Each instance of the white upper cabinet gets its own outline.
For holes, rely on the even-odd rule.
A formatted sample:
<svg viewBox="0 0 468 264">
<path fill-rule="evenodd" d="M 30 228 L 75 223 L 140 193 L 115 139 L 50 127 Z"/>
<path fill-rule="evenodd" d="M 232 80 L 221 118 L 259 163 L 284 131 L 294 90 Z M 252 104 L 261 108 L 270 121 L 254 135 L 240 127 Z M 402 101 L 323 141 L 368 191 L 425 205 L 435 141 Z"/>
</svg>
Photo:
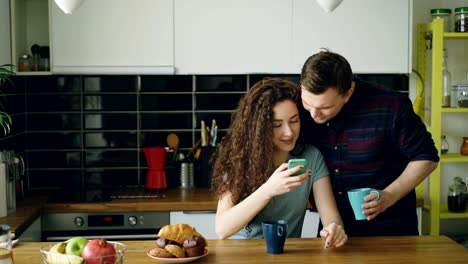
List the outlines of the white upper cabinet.
<svg viewBox="0 0 468 264">
<path fill-rule="evenodd" d="M 315 0 L 293 0 L 293 68 L 298 74 L 306 59 L 323 48 L 327 48 L 346 57 L 355 73 L 411 73 L 410 62 L 411 32 L 412 0 L 345 0 L 331 13 L 324 12 L 318 5 Z"/>
<path fill-rule="evenodd" d="M 218 74 L 241 73 L 282 73 L 291 67 L 292 49 L 291 51 L 292 0 L 238 0 L 234 1 L 228 0 L 175 0 L 175 60 L 176 74 Z"/>
<path fill-rule="evenodd" d="M 172 74 L 174 70 L 174 7 L 173 0 L 140 0 L 136 1 L 122 0 L 86 0 L 72 15 L 67 15 L 60 10 L 54 1 L 50 1 L 51 9 L 51 64 L 53 73 L 81 73 L 104 74 L 108 73 L 119 74 Z"/>
</svg>

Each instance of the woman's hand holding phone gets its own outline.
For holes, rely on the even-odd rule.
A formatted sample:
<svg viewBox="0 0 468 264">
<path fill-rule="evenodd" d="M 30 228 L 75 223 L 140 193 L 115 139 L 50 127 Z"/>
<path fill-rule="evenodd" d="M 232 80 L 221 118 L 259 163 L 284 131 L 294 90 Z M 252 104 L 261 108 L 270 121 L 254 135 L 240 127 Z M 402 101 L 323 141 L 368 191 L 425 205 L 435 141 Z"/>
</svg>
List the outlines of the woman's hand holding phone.
<svg viewBox="0 0 468 264">
<path fill-rule="evenodd" d="M 270 197 L 277 196 L 291 191 L 297 187 L 301 185 L 309 179 L 310 175 L 310 170 L 301 165 L 297 166 L 293 168 L 289 169 L 287 163 L 282 163 L 273 173 L 267 181 L 262 187 L 268 192 Z M 290 176 L 302 170 L 305 172 L 295 177 Z"/>
<path fill-rule="evenodd" d="M 298 166 L 301 166 L 301 170 L 300 168 L 299 171 L 293 173 L 291 176 L 297 176 L 306 172 L 307 170 L 306 165 L 307 167 L 307 160 L 305 159 L 290 159 L 288 162 L 288 169 L 292 169 Z"/>
</svg>

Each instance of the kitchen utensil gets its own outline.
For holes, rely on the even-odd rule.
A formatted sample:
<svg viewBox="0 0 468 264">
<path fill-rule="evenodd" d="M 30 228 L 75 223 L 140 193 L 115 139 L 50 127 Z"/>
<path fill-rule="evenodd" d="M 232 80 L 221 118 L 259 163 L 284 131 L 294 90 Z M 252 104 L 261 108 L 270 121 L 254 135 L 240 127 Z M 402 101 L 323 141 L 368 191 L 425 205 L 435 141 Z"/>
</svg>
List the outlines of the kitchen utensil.
<svg viewBox="0 0 468 264">
<path fill-rule="evenodd" d="M 7 212 L 8 214 L 16 212 L 16 181 L 17 169 L 14 164 L 14 160 L 15 156 L 14 151 L 10 150 L 0 152 L 0 163 L 4 162 L 5 166 L 6 197 L 7 207 Z"/>
<path fill-rule="evenodd" d="M 144 147 L 143 150 L 147 161 L 148 167 L 145 188 L 150 189 L 164 190 L 167 188 L 167 184 L 165 168 L 167 156 L 167 152 L 166 148 L 162 147 Z"/>
<path fill-rule="evenodd" d="M 179 138 L 175 133 L 172 133 L 167 136 L 166 141 L 169 147 L 169 152 L 173 152 L 171 153 L 172 159 L 173 161 L 177 159 L 178 154 Z"/>
<path fill-rule="evenodd" d="M 169 147 L 169 148 L 174 149 L 178 149 L 179 143 L 179 137 L 174 133 L 172 133 L 167 136 L 166 140 Z"/>
</svg>

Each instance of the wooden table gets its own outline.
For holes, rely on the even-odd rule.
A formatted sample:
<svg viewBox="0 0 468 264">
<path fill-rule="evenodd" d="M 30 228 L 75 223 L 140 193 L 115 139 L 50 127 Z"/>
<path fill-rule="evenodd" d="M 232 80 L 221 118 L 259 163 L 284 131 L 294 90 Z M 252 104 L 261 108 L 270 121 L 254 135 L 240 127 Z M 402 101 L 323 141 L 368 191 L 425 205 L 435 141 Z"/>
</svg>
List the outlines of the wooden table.
<svg viewBox="0 0 468 264">
<path fill-rule="evenodd" d="M 468 263 L 468 249 L 444 236 L 413 236 L 411 237 L 383 237 L 361 238 L 350 238 L 347 244 L 341 248 L 323 249 L 323 240 L 319 238 L 305 239 L 287 239 L 285 246 L 285 253 L 278 255 L 267 255 L 264 240 L 208 240 L 208 255 L 196 263 L 370 263 L 374 264 L 385 263 Z M 157 263 L 157 261 L 146 256 L 146 251 L 155 245 L 154 241 L 122 241 L 128 248 L 125 255 L 125 263 Z M 21 243 L 15 246 L 13 253 L 16 264 L 28 263 L 26 264 L 40 263 L 41 256 L 38 248 L 51 243 L 35 242 L 33 243 Z"/>
</svg>

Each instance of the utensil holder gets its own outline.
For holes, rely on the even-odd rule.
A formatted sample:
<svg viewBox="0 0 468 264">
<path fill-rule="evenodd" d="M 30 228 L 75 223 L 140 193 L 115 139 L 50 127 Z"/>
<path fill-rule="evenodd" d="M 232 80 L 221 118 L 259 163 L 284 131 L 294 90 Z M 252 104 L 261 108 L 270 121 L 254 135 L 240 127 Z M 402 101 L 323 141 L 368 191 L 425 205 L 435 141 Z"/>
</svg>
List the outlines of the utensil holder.
<svg viewBox="0 0 468 264">
<path fill-rule="evenodd" d="M 216 147 L 209 146 L 205 146 L 207 147 L 201 147 L 201 151 L 199 160 L 200 172 L 195 179 L 195 186 L 198 188 L 210 188 L 211 184 L 211 172 L 212 168 L 210 162 L 210 160 L 214 152 L 215 148 Z"/>
</svg>

